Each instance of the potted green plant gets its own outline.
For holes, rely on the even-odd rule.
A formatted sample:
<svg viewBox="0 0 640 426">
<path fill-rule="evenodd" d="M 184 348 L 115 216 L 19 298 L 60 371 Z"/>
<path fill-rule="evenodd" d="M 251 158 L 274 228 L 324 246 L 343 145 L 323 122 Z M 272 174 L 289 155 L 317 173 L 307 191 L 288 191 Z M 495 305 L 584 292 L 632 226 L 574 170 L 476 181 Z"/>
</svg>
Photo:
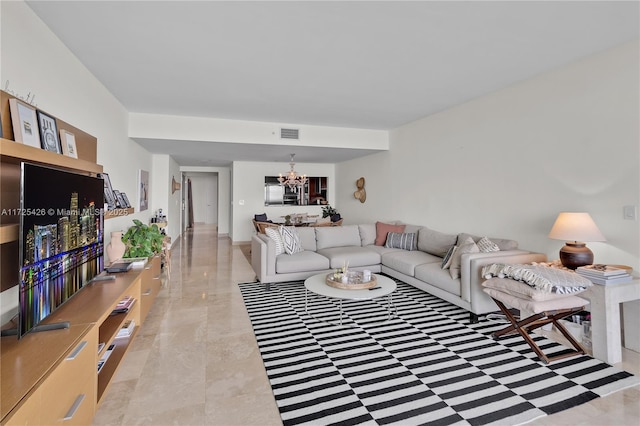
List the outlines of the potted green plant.
<svg viewBox="0 0 640 426">
<path fill-rule="evenodd" d="M 337 214 L 337 213 L 336 209 L 332 207 L 333 206 L 326 204 L 328 205 L 323 206 L 322 209 L 322 217 L 324 218 L 333 216 L 333 215 Z"/>
<path fill-rule="evenodd" d="M 134 225 L 130 227 L 122 237 L 122 241 L 127 247 L 123 257 L 124 258 L 150 257 L 162 252 L 164 236 L 156 224 L 147 225 L 136 219 L 133 219 Z"/>
</svg>

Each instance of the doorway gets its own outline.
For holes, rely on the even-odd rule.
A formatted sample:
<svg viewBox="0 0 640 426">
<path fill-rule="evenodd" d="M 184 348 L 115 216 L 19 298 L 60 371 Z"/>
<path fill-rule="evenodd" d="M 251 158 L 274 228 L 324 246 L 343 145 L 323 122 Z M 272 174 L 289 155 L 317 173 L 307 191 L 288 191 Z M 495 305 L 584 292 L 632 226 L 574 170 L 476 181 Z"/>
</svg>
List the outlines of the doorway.
<svg viewBox="0 0 640 426">
<path fill-rule="evenodd" d="M 210 225 L 217 225 L 218 221 L 218 173 L 214 172 L 184 172 L 182 177 L 185 190 L 183 193 L 183 231 L 191 227 L 196 223 L 200 223 Z"/>
</svg>

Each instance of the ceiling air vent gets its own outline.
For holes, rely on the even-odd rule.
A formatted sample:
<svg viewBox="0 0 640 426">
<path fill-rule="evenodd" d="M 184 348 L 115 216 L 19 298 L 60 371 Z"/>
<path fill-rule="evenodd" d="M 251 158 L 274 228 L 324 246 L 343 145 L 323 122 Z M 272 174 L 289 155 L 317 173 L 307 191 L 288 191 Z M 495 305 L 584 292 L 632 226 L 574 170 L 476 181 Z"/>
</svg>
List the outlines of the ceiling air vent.
<svg viewBox="0 0 640 426">
<path fill-rule="evenodd" d="M 280 131 L 280 138 L 282 139 L 286 139 L 299 140 L 299 129 L 281 128 Z"/>
</svg>

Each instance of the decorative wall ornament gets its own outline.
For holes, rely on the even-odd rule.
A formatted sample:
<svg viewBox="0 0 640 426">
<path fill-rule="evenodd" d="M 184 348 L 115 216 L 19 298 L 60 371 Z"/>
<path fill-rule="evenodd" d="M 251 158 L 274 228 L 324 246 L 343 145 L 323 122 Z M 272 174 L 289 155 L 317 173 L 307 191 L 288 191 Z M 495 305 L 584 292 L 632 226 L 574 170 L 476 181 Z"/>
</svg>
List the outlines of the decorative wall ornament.
<svg viewBox="0 0 640 426">
<path fill-rule="evenodd" d="M 358 199 L 363 204 L 366 200 L 366 192 L 364 187 L 365 185 L 365 179 L 364 177 L 360 177 L 356 182 L 357 189 L 354 193 L 354 198 Z"/>
<path fill-rule="evenodd" d="M 175 181 L 175 179 L 172 175 L 172 180 L 171 187 L 172 195 L 176 191 L 181 189 L 181 185 L 179 182 Z"/>
</svg>

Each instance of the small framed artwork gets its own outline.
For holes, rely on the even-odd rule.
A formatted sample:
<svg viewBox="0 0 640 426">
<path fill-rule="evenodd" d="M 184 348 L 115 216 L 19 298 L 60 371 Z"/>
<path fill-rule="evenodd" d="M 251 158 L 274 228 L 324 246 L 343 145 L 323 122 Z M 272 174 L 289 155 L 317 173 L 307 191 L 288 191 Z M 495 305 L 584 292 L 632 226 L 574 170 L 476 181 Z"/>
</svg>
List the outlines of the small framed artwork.
<svg viewBox="0 0 640 426">
<path fill-rule="evenodd" d="M 124 195 L 126 195 L 124 193 L 114 190 L 114 193 L 116 193 L 116 197 L 120 208 L 126 208 L 130 207 L 125 199 Z"/>
<path fill-rule="evenodd" d="M 139 211 L 144 211 L 148 209 L 148 205 L 149 199 L 148 200 L 149 192 L 149 172 L 144 170 L 139 170 L 138 198 L 139 202 Z"/>
<path fill-rule="evenodd" d="M 124 208 L 121 197 L 120 191 L 118 190 L 113 190 L 114 197 L 116 202 L 116 207 L 119 208 Z"/>
<path fill-rule="evenodd" d="M 108 210 L 114 210 L 116 207 L 116 199 L 112 187 L 108 173 L 102 173 L 98 175 L 103 179 L 104 185 L 104 193 L 105 201 L 108 206 Z"/>
<path fill-rule="evenodd" d="M 41 144 L 42 148 L 47 151 L 55 152 L 59 154 L 63 154 L 58 135 L 57 125 L 54 118 L 38 110 L 37 113 L 40 134 Z"/>
<path fill-rule="evenodd" d="M 121 192 L 120 194 L 125 206 L 125 208 L 130 208 L 132 207 L 128 198 L 126 194 L 127 193 Z"/>
<path fill-rule="evenodd" d="M 60 137 L 62 148 L 62 153 L 67 156 L 74 158 L 78 158 L 75 138 L 74 134 L 64 129 L 60 129 Z"/>
<path fill-rule="evenodd" d="M 19 142 L 33 147 L 40 148 L 41 145 L 35 108 L 15 98 L 9 99 L 11 117 L 15 142 Z"/>
</svg>

